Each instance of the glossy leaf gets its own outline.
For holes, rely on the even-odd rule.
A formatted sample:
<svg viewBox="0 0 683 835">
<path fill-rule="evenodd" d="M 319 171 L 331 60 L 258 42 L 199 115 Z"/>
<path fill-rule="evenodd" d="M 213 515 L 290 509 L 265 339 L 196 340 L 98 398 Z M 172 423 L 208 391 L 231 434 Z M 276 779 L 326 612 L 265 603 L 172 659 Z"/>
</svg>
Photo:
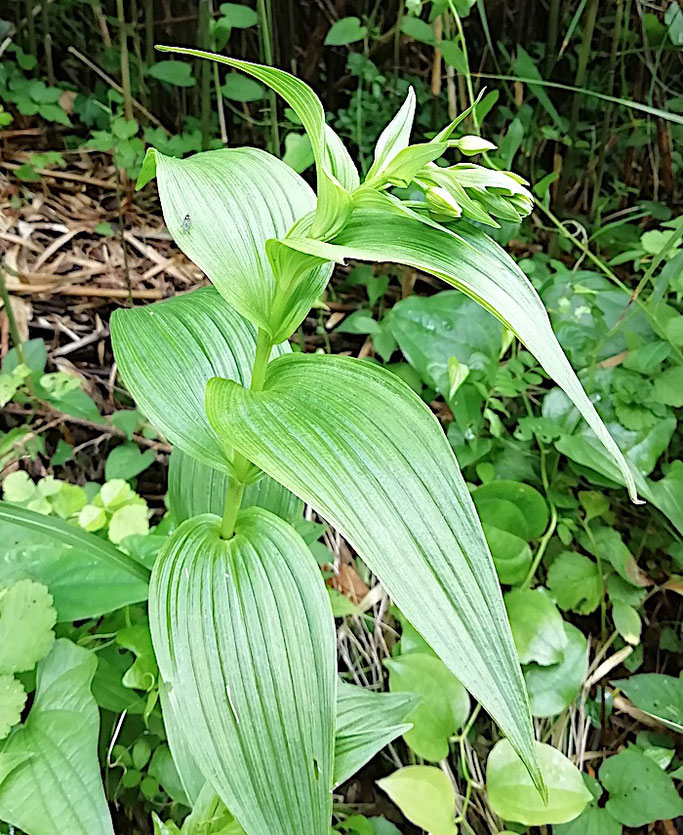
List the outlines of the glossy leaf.
<svg viewBox="0 0 683 835">
<path fill-rule="evenodd" d="M 64 639 L 56 641 L 50 653 L 38 666 L 35 700 L 26 722 L 0 748 L 0 818 L 32 835 L 53 835 L 56 831 L 77 835 L 114 835 L 101 780 L 97 750 L 99 730 L 99 713 L 90 686 L 97 664 L 96 655 Z"/>
<path fill-rule="evenodd" d="M 206 417 L 204 403 L 206 382 L 217 375 L 249 385 L 255 354 L 256 331 L 253 325 L 231 308 L 214 288 L 204 288 L 154 304 L 115 311 L 111 319 L 111 336 L 116 362 L 127 388 L 149 420 L 157 426 L 171 442 L 184 452 L 212 467 L 231 472 L 231 445 L 219 442 Z M 273 356 L 289 350 L 288 345 L 273 349 Z"/>
<path fill-rule="evenodd" d="M 488 757 L 486 769 L 486 785 L 489 801 L 494 811 L 504 820 L 513 821 L 529 826 L 564 823 L 577 817 L 592 799 L 592 794 L 585 785 L 580 772 L 559 750 L 543 743 L 535 742 L 537 755 L 548 790 L 548 800 L 547 805 L 532 783 L 526 770 L 507 740 L 500 740 L 494 747 Z"/>
<path fill-rule="evenodd" d="M 440 659 L 421 652 L 412 652 L 384 661 L 389 673 L 390 688 L 392 693 L 411 693 L 420 698 L 419 702 L 407 717 L 414 727 L 404 733 L 405 742 L 418 756 L 436 763 L 448 756 L 449 740 L 466 721 L 470 707 L 470 699 L 464 687 Z"/>
<path fill-rule="evenodd" d="M 430 766 L 408 766 L 397 771 L 378 782 L 379 787 L 388 794 L 393 801 L 401 810 L 407 819 L 432 835 L 457 835 L 458 828 L 454 821 L 455 815 L 455 795 L 453 786 L 448 777 L 441 769 Z"/>
<path fill-rule="evenodd" d="M 286 830 L 328 835 L 331 806 L 335 696 L 335 643 L 333 618 L 319 568 L 300 537 L 281 519 L 257 507 L 240 513 L 232 540 L 221 539 L 219 518 L 208 514 L 183 523 L 164 547 L 155 565 L 150 592 L 150 626 L 162 680 L 171 687 L 167 695 L 176 716 L 183 717 L 184 730 L 195 762 L 249 835 Z"/>
<path fill-rule="evenodd" d="M 676 819 L 683 814 L 683 802 L 673 783 L 672 778 L 636 746 L 631 746 L 604 761 L 599 770 L 600 781 L 609 794 L 605 807 L 614 818 L 629 827 L 640 827 L 659 820 Z"/>
<path fill-rule="evenodd" d="M 169 458 L 168 491 L 168 503 L 177 525 L 189 518 L 206 513 L 222 514 L 224 509 L 228 480 L 227 474 L 203 463 L 175 448 Z M 290 523 L 301 517 L 303 512 L 303 503 L 289 491 L 277 482 L 267 476 L 264 476 L 256 482 L 245 487 L 242 503 L 243 508 L 255 505 L 264 508 Z"/>
<path fill-rule="evenodd" d="M 637 498 L 633 476 L 624 458 L 587 396 L 555 337 L 543 304 L 530 282 L 504 250 L 484 233 L 464 221 L 457 223 L 451 231 L 422 223 L 416 219 L 398 214 L 390 214 L 373 209 L 356 209 L 346 227 L 328 244 L 292 236 L 286 242 L 288 246 L 318 256 L 341 262 L 348 258 L 402 263 L 435 275 L 473 298 L 501 320 L 526 346 L 536 357 L 547 372 L 566 392 L 618 465 L 632 498 Z"/>
<path fill-rule="evenodd" d="M 358 171 L 339 138 L 325 122 L 325 114 L 322 104 L 313 90 L 301 80 L 281 70 L 217 54 L 179 47 L 161 47 L 162 50 L 211 60 L 231 66 L 248 74 L 270 87 L 286 101 L 299 117 L 310 140 L 316 164 L 318 201 L 311 233 L 314 237 L 327 237 L 337 232 L 343 226 L 351 209 L 351 193 L 359 184 Z"/>
<path fill-rule="evenodd" d="M 493 716 L 535 772 L 527 700 L 492 561 L 470 497 L 449 444 L 432 412 L 404 382 L 384 368 L 348 357 L 293 354 L 275 361 L 269 366 L 265 392 L 254 393 L 226 380 L 211 380 L 207 388 L 207 413 L 219 436 L 233 439 L 236 449 L 315 508 L 343 534 L 378 577 L 406 617 L 418 629 L 452 671 Z"/>
<path fill-rule="evenodd" d="M 340 683 L 338 690 L 334 764 L 334 786 L 338 785 L 347 780 L 385 746 L 410 729 L 411 725 L 405 719 L 415 706 L 417 699 L 412 694 L 378 693 L 352 685 Z"/>
<path fill-rule="evenodd" d="M 563 626 L 567 641 L 562 658 L 559 663 L 548 666 L 530 664 L 523 668 L 531 706 L 532 715 L 536 717 L 545 717 L 556 716 L 568 707 L 575 699 L 587 674 L 588 666 L 587 641 L 579 629 L 565 622 Z"/>
<path fill-rule="evenodd" d="M 567 645 L 567 639 L 564 629 L 564 621 L 546 591 L 540 588 L 532 590 L 519 588 L 505 594 L 505 602 L 519 659 L 522 664 L 533 662 L 545 666 L 560 663 Z"/>
<path fill-rule="evenodd" d="M 677 678 L 673 676 L 654 673 L 646 673 L 632 676 L 628 679 L 611 682 L 620 688 L 636 707 L 659 720 L 664 725 L 679 733 L 683 733 L 683 675 Z"/>
</svg>

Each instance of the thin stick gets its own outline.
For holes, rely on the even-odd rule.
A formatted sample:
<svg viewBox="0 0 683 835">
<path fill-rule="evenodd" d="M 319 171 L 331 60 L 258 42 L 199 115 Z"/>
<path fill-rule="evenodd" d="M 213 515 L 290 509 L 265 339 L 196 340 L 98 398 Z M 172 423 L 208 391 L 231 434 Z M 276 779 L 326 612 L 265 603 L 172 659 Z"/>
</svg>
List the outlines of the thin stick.
<svg viewBox="0 0 683 835">
<path fill-rule="evenodd" d="M 114 89 L 123 95 L 123 88 L 117 83 L 100 68 L 81 53 L 74 46 L 69 46 L 67 50 L 87 66 Z M 172 136 L 171 132 L 146 108 L 139 102 L 135 98 L 131 98 L 133 107 L 145 116 L 150 122 L 163 130 L 168 137 Z"/>
<path fill-rule="evenodd" d="M 203 150 L 207 150 L 210 144 L 211 114 L 211 67 L 208 61 L 202 60 L 200 66 L 200 126 Z M 206 51 L 210 50 L 210 0 L 199 0 L 198 31 L 197 38 L 201 49 Z"/>
<path fill-rule="evenodd" d="M 273 66 L 272 38 L 270 23 L 270 9 L 265 0 L 257 0 L 257 11 L 259 19 L 259 29 L 261 37 L 261 44 L 264 62 L 269 66 Z M 268 93 L 270 108 L 271 138 L 271 150 L 275 155 L 279 156 L 280 150 L 280 143 L 279 128 L 277 112 L 277 98 L 275 92 L 269 88 Z"/>
</svg>

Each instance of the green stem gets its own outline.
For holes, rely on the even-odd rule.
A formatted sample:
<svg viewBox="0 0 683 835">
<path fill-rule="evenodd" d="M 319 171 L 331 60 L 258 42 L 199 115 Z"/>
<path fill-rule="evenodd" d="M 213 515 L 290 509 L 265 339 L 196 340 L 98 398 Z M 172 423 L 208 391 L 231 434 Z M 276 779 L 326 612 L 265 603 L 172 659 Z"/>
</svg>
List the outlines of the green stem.
<svg viewBox="0 0 683 835">
<path fill-rule="evenodd" d="M 557 523 L 557 512 L 554 504 L 550 503 L 551 517 L 549 524 L 540 542 L 527 576 L 522 584 L 522 588 L 528 588 L 532 581 L 539 566 L 549 542 L 555 531 Z"/>
<path fill-rule="evenodd" d="M 236 450 L 233 459 L 233 467 L 234 475 L 229 479 L 223 516 L 221 526 L 221 537 L 227 540 L 233 537 L 235 530 L 235 523 L 241 506 L 248 473 L 251 465 L 248 459 Z M 261 391 L 264 385 L 266 372 L 273 343 L 268 333 L 262 329 L 258 330 L 255 355 L 251 378 L 250 390 L 254 392 Z"/>
<path fill-rule="evenodd" d="M 448 4 L 456 25 L 465 63 L 465 79 L 470 107 L 474 105 L 475 99 L 471 75 L 466 41 L 460 17 L 456 10 L 452 0 L 448 0 Z M 471 120 L 476 134 L 480 134 L 480 127 L 476 111 L 476 107 L 473 107 L 471 113 Z"/>
<path fill-rule="evenodd" d="M 273 66 L 273 57 L 270 6 L 265 0 L 257 0 L 257 10 L 261 40 L 263 62 L 269 66 Z M 271 133 L 271 152 L 278 157 L 280 153 L 280 144 L 279 127 L 277 111 L 277 100 L 276 93 L 270 88 L 268 94 L 270 109 Z"/>
<path fill-rule="evenodd" d="M 200 127 L 202 140 L 202 150 L 207 150 L 210 144 L 211 136 L 211 67 L 208 61 L 202 61 L 200 68 Z M 210 0 L 200 0 L 198 15 L 198 41 L 202 49 L 207 51 L 211 48 L 210 37 L 210 23 L 211 17 Z"/>
<path fill-rule="evenodd" d="M 123 0 L 117 0 L 116 4 L 120 43 L 120 59 L 121 85 L 123 93 L 124 116 L 127 121 L 133 120 L 133 110 L 129 60 L 127 30 L 125 14 L 125 9 Z"/>
</svg>

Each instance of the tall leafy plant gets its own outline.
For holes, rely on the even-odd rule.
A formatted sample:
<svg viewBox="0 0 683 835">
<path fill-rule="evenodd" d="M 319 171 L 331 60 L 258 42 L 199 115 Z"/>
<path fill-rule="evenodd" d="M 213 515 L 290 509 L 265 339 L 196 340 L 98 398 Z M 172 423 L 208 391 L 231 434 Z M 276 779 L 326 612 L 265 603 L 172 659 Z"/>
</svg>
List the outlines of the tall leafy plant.
<svg viewBox="0 0 683 835">
<path fill-rule="evenodd" d="M 374 163 L 364 183 L 339 137 L 325 123 L 323 105 L 303 82 L 280 70 L 192 50 L 175 50 L 225 63 L 255 77 L 281 95 L 298 115 L 310 139 L 317 169 L 317 194 L 286 165 L 260 149 L 211 150 L 181 161 L 150 149 L 138 185 L 156 177 L 166 224 L 177 244 L 208 276 L 214 286 L 146 307 L 117 311 L 110 328 L 118 367 L 136 402 L 175 445 L 173 511 L 181 523 L 158 557 L 150 585 L 150 626 L 163 684 L 163 703 L 179 772 L 206 779 L 249 835 L 297 832 L 328 835 L 332 789 L 392 736 L 380 722 L 341 738 L 342 693 L 337 694 L 334 627 L 329 600 L 316 562 L 291 523 L 292 493 L 307 502 L 345 536 L 418 631 L 497 722 L 543 794 L 526 692 L 493 564 L 475 509 L 451 448 L 432 412 L 408 386 L 382 366 L 350 357 L 293 354 L 286 341 L 325 288 L 334 265 L 348 258 L 402 263 L 432 273 L 479 302 L 522 341 L 569 396 L 615 460 L 635 500 L 632 474 L 558 345 L 536 291 L 506 253 L 466 217 L 496 227 L 498 218 L 518 218 L 532 210 L 531 196 L 518 176 L 463 162 L 445 167 L 435 163 L 452 149 L 474 149 L 477 142 L 450 139 L 462 115 L 429 142 L 409 144 L 416 103 L 412 93 L 378 140 Z M 423 199 L 402 201 L 390 189 L 411 184 Z"/>
</svg>

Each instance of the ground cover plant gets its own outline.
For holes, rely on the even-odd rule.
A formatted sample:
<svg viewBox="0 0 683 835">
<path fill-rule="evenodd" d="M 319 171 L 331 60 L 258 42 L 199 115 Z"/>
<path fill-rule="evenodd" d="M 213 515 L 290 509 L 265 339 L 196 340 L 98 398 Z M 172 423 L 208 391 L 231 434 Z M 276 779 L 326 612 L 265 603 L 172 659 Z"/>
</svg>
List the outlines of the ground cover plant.
<svg viewBox="0 0 683 835">
<path fill-rule="evenodd" d="M 666 177 L 681 167 L 665 140 L 679 130 L 676 100 L 662 101 L 660 81 L 676 60 L 676 16 L 621 2 L 611 14 L 591 3 L 550 4 L 568 28 L 555 59 L 551 39 L 489 53 L 511 72 L 477 98 L 471 44 L 498 20 L 494 4 L 405 4 L 385 37 L 390 7 L 341 18 L 323 29 L 329 71 L 346 63 L 348 99 L 327 115 L 310 87 L 271 67 L 189 49 L 153 57 L 125 17 L 147 21 L 154 2 L 95 19 L 124 34 L 118 47 L 92 54 L 112 75 L 120 70 L 123 93 L 87 90 L 74 112 L 55 77 L 33 82 L 35 49 L 23 29 L 0 69 L 0 93 L 19 129 L 44 122 L 65 136 L 65 147 L 17 157 L 6 208 L 20 218 L 3 241 L 3 320 L 12 340 L 0 372 L 3 403 L 0 604 L 0 831 L 141 833 L 348 832 L 364 835 L 426 832 L 669 832 L 680 814 L 680 580 L 683 480 L 679 459 L 681 232 Z M 38 220 L 52 174 L 72 176 L 71 151 L 84 137 L 86 154 L 110 160 L 97 182 L 116 184 L 83 237 L 119 265 L 120 305 L 110 319 L 112 358 L 99 315 L 118 304 L 74 304 L 53 344 L 34 335 L 52 319 L 50 301 L 21 306 L 26 261 L 12 250 Z M 227 5 L 198 20 L 199 42 L 229 55 L 259 38 L 262 58 L 280 25 L 266 6 Z M 560 93 L 542 83 L 569 56 L 574 86 L 619 94 L 589 132 L 591 92 L 573 96 L 566 117 Z M 143 306 L 132 301 L 167 296 L 139 280 L 131 246 L 147 253 L 146 275 L 173 270 L 185 291 L 205 275 L 212 284 Z M 171 138 L 149 116 L 164 115 L 170 89 L 177 112 L 196 108 L 198 119 Z M 31 281 L 74 239 L 72 230 L 54 223 Z M 635 45 L 655 81 L 648 95 L 627 86 Z M 663 176 L 651 193 L 627 171 L 644 160 Z M 242 111 L 210 112 L 220 90 L 242 98 Z M 407 69 L 396 75 L 382 56 L 387 44 L 403 51 Z M 601 78 L 592 63 L 609 64 L 609 43 L 616 43 L 617 78 Z M 629 28 L 638 12 L 648 35 L 641 51 Z M 190 261 L 167 255 L 166 229 Z M 66 22 L 61 2 L 49 11 L 58 27 Z M 157 191 L 165 225 L 153 225 Z M 585 60 L 592 39 L 608 49 Z M 122 45 L 134 47 L 126 71 Z M 598 137 L 613 130 L 605 154 Z M 93 123 L 68 126 L 93 111 Z"/>
</svg>

